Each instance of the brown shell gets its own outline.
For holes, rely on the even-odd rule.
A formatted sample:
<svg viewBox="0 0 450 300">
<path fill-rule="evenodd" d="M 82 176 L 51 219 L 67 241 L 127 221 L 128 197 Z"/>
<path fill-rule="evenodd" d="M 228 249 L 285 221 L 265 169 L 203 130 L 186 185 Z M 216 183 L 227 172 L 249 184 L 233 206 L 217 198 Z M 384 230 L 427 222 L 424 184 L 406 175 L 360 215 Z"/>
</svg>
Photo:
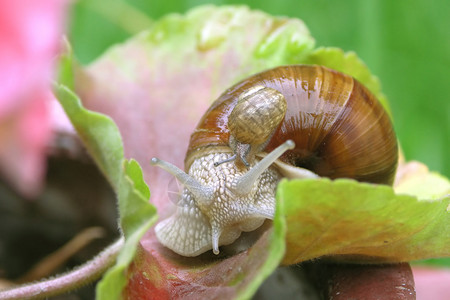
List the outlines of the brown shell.
<svg viewBox="0 0 450 300">
<path fill-rule="evenodd" d="M 311 170 L 321 176 L 332 178 L 351 178 L 364 182 L 392 184 L 396 169 L 398 152 L 396 136 L 390 118 L 378 100 L 360 83 L 351 76 L 320 66 L 294 65 L 279 67 L 259 73 L 243 80 L 227 90 L 215 101 L 202 118 L 191 137 L 186 159 L 186 165 L 188 169 L 192 157 L 205 150 L 212 151 L 228 145 L 229 131 L 227 126 L 229 114 L 236 104 L 240 94 L 255 85 L 261 85 L 276 89 L 285 96 L 288 108 L 284 119 L 264 151 L 269 152 L 288 139 L 293 139 L 296 145 L 295 149 L 287 152 L 281 159 L 285 162 Z"/>
<path fill-rule="evenodd" d="M 261 86 L 255 86 L 241 95 L 235 107 L 232 111 L 229 117 L 228 126 L 230 132 L 234 137 L 238 141 L 245 144 L 253 144 L 260 145 L 267 141 L 267 140 L 283 119 L 287 109 L 287 104 L 283 95 L 275 89 Z M 258 118 L 254 117 L 258 114 Z"/>
</svg>

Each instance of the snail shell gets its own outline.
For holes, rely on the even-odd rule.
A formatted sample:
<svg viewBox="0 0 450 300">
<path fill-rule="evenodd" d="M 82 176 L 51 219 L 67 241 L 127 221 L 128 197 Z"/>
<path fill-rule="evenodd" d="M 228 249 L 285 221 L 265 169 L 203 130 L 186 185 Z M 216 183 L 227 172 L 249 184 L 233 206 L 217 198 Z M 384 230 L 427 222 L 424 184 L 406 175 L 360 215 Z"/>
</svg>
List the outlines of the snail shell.
<svg viewBox="0 0 450 300">
<path fill-rule="evenodd" d="M 231 112 L 229 117 L 228 126 L 230 133 L 228 144 L 236 155 L 231 160 L 237 159 L 238 166 L 242 162 L 247 168 L 250 164 L 248 161 L 252 162 L 255 153 L 259 151 L 268 142 L 270 137 L 283 119 L 285 115 L 287 107 L 286 99 L 281 93 L 274 89 L 262 86 L 254 86 L 240 94 L 237 103 Z"/>
<path fill-rule="evenodd" d="M 398 155 L 397 140 L 390 118 L 381 104 L 369 90 L 351 76 L 320 66 L 294 65 L 279 67 L 256 74 L 238 83 L 223 93 L 211 106 L 201 119 L 191 137 L 185 161 L 185 168 L 188 169 L 194 159 L 212 147 L 219 149 L 228 145 L 230 134 L 228 127 L 229 117 L 241 94 L 255 85 L 270 87 L 280 92 L 287 100 L 287 113 L 263 151 L 268 153 L 290 138 L 295 142 L 295 149 L 287 151 L 280 159 L 291 165 L 308 169 L 321 176 L 331 178 L 351 178 L 359 181 L 392 185 L 396 171 Z"/>
<path fill-rule="evenodd" d="M 287 107 L 286 101 L 283 95 L 274 89 L 269 88 L 262 86 L 255 86 L 240 95 L 237 103 L 230 115 L 228 125 L 231 136 L 242 143 L 247 144 L 262 144 L 267 141 L 270 136 L 279 125 L 285 115 Z"/>
<path fill-rule="evenodd" d="M 177 177 L 185 186 L 175 214 L 156 225 L 155 232 L 160 242 L 177 253 L 186 256 L 195 256 L 212 249 L 215 254 L 219 254 L 219 246 L 233 243 L 243 231 L 251 231 L 261 226 L 264 220 L 273 218 L 275 203 L 275 189 L 281 177 L 313 178 L 317 175 L 332 178 L 352 178 L 360 181 L 392 185 L 397 165 L 397 142 L 390 118 L 380 103 L 365 87 L 352 77 L 321 66 L 294 65 L 278 67 L 252 76 L 238 83 L 224 92 L 205 113 L 191 137 L 185 161 L 185 173 L 173 165 L 155 158 L 151 162 Z"/>
</svg>

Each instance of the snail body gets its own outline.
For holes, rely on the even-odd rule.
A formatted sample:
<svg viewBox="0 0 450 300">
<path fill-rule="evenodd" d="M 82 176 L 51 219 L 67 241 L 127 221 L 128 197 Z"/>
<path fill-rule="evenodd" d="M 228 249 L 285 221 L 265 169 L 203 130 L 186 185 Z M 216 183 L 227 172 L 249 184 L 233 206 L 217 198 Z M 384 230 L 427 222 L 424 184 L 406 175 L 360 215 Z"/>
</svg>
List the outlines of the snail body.
<svg viewBox="0 0 450 300">
<path fill-rule="evenodd" d="M 296 65 L 279 67 L 250 76 L 227 90 L 217 99 L 203 116 L 191 137 L 185 161 L 185 168 L 188 174 L 165 162 L 153 158 L 153 163 L 167 170 L 183 182 L 185 187 L 175 214 L 157 225 L 155 229 L 157 237 L 163 245 L 184 256 L 195 256 L 211 249 L 217 254 L 220 246 L 234 242 L 242 232 L 255 230 L 267 219 L 273 218 L 275 203 L 275 188 L 282 177 L 311 178 L 319 176 L 334 178 L 352 178 L 359 181 L 381 184 L 392 184 L 397 166 L 397 142 L 390 118 L 378 100 L 361 84 L 352 77 L 321 66 Z"/>
</svg>

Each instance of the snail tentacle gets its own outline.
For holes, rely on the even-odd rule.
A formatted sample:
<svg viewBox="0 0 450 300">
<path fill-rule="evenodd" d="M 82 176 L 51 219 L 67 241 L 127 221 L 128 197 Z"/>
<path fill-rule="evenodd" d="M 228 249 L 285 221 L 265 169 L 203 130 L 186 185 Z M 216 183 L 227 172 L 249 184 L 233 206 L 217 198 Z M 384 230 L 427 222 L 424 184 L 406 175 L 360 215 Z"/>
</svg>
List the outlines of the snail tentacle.
<svg viewBox="0 0 450 300">
<path fill-rule="evenodd" d="M 273 220 L 274 216 L 274 207 L 258 207 L 254 206 L 250 208 L 249 209 L 249 214 L 254 217 L 257 218 L 263 218 L 271 220 Z"/>
<path fill-rule="evenodd" d="M 267 170 L 270 166 L 273 163 L 282 155 L 288 150 L 295 148 L 295 144 L 292 140 L 288 140 L 279 146 L 271 152 L 260 161 L 254 166 L 244 175 L 240 177 L 236 180 L 232 189 L 236 194 L 243 195 L 249 194 L 255 183 L 261 174 Z"/>
<path fill-rule="evenodd" d="M 235 154 L 230 157 L 224 160 L 218 162 L 214 162 L 214 166 L 216 167 L 224 163 L 230 162 L 235 160 L 237 158 L 237 154 Z"/>
<path fill-rule="evenodd" d="M 221 233 L 222 230 L 218 227 L 213 227 L 212 230 L 212 245 L 213 253 L 217 255 L 220 253 L 219 248 L 219 240 Z"/>
<path fill-rule="evenodd" d="M 157 158 L 151 158 L 151 164 L 155 166 L 159 167 L 171 174 L 175 177 L 194 195 L 197 202 L 207 205 L 211 203 L 214 199 L 214 189 L 211 187 L 203 185 L 199 182 L 193 177 L 187 174 L 183 171 L 177 167 L 170 163 Z"/>
</svg>

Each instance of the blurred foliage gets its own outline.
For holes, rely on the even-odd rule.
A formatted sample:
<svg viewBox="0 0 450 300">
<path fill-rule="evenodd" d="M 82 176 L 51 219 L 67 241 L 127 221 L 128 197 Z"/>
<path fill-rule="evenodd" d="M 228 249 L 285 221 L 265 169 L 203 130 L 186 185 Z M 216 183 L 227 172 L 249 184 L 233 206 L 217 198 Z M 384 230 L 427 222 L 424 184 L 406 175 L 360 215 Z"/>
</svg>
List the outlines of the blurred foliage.
<svg viewBox="0 0 450 300">
<path fill-rule="evenodd" d="M 385 93 L 391 102 L 395 125 L 406 158 L 419 160 L 427 164 L 431 169 L 450 177 L 450 158 L 448 154 L 450 135 L 450 84 L 448 84 L 450 64 L 450 5 L 447 0 L 348 0 L 344 1 L 314 0 L 213 1 L 187 0 L 159 1 L 137 0 L 80 0 L 73 7 L 69 35 L 75 54 L 82 64 L 89 63 L 110 46 L 122 41 L 147 27 L 152 21 L 168 13 L 182 13 L 195 6 L 210 3 L 218 5 L 233 4 L 243 4 L 272 14 L 300 18 L 306 23 L 317 42 L 317 46 L 336 46 L 348 51 L 353 50 L 365 61 L 374 74 L 380 78 Z"/>
</svg>

